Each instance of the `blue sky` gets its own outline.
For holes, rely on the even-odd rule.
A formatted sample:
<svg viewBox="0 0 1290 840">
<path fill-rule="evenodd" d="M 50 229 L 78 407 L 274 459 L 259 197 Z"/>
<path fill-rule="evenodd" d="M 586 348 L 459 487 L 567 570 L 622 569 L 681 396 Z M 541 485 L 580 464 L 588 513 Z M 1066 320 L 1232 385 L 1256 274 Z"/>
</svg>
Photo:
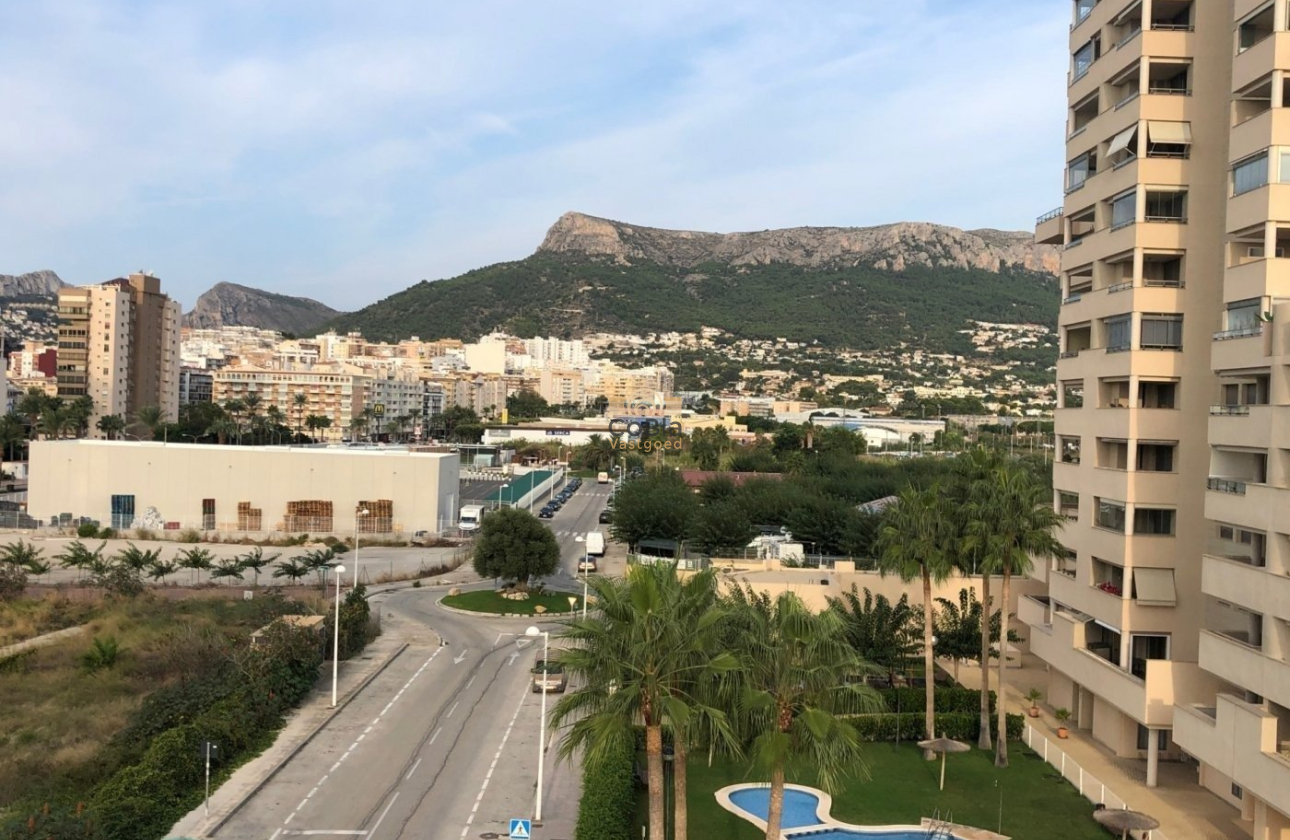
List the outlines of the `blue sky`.
<svg viewBox="0 0 1290 840">
<path fill-rule="evenodd" d="M 0 274 L 50 268 L 71 283 L 98 282 L 142 267 L 187 306 L 207 287 L 224 279 L 355 309 L 415 283 L 530 254 L 549 225 L 567 209 L 654 226 L 726 231 L 805 225 L 866 225 L 915 219 L 968 227 L 1029 228 L 1036 215 L 1059 203 L 1069 3 L 1029 0 L 706 0 L 652 0 L 648 3 L 257 0 L 182 3 L 57 1 L 0 3 Z"/>
</svg>

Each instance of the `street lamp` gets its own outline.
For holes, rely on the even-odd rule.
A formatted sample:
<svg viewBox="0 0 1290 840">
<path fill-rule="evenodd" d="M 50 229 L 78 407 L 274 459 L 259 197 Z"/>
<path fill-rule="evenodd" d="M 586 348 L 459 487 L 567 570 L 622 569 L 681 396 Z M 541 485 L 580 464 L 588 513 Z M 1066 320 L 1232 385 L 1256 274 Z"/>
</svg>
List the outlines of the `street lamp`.
<svg viewBox="0 0 1290 840">
<path fill-rule="evenodd" d="M 496 508 L 500 508 L 502 505 L 502 498 L 501 491 L 506 490 L 510 487 L 509 483 L 503 483 L 499 488 L 496 506 Z"/>
<path fill-rule="evenodd" d="M 336 581 L 333 657 L 333 674 L 331 707 L 335 708 L 337 703 L 338 664 L 339 658 L 340 602 L 340 593 L 341 579 L 345 570 L 344 565 L 337 565 L 334 570 Z"/>
<path fill-rule="evenodd" d="M 541 696 L 541 710 L 540 731 L 536 797 L 534 823 L 541 824 L 542 819 L 543 777 L 543 762 L 545 750 L 546 710 L 546 683 L 545 676 L 550 665 L 549 654 L 549 632 L 540 630 L 537 626 L 529 626 L 524 634 L 529 637 L 543 636 L 544 642 L 543 667 L 543 682 Z"/>
<path fill-rule="evenodd" d="M 355 525 L 355 554 L 353 582 L 353 587 L 356 588 L 358 584 L 359 558 L 359 546 L 360 518 L 368 516 L 370 513 L 369 509 L 363 508 L 356 514 Z"/>
</svg>

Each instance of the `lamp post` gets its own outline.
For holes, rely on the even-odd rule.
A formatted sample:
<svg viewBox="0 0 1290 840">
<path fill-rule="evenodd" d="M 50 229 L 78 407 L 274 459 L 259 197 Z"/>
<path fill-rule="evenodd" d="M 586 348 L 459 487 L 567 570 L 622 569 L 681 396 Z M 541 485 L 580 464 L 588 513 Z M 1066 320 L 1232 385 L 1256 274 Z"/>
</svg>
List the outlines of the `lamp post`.
<svg viewBox="0 0 1290 840">
<path fill-rule="evenodd" d="M 339 654 L 340 593 L 341 579 L 345 570 L 344 565 L 337 565 L 334 570 L 336 581 L 334 633 L 333 656 L 333 673 L 331 707 L 335 708 L 337 703 L 338 668 Z"/>
<path fill-rule="evenodd" d="M 356 588 L 358 584 L 359 566 L 359 547 L 360 519 L 369 515 L 370 511 L 366 507 L 357 512 L 355 522 L 355 547 L 354 564 L 353 587 Z"/>
<path fill-rule="evenodd" d="M 546 710 L 546 688 L 544 680 L 541 695 L 541 713 L 537 781 L 534 823 L 541 824 L 542 819 L 543 779 L 543 762 L 545 750 Z M 529 626 L 524 634 L 529 637 L 543 636 L 544 641 L 543 670 L 544 679 L 549 663 L 549 632 L 540 630 L 537 626 Z"/>
<path fill-rule="evenodd" d="M 509 483 L 503 483 L 499 488 L 497 500 L 496 504 L 495 509 L 502 507 L 502 496 L 501 491 L 509 489 Z"/>
</svg>

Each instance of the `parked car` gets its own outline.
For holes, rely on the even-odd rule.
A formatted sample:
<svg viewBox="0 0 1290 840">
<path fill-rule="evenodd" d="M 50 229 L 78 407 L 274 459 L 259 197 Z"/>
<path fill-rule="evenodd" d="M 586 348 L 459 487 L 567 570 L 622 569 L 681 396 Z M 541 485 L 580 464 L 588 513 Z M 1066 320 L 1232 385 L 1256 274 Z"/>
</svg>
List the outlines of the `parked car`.
<svg viewBox="0 0 1290 840">
<path fill-rule="evenodd" d="M 555 511 L 549 508 L 545 507 L 539 512 L 538 518 L 549 519 L 554 517 Z"/>
<path fill-rule="evenodd" d="M 612 522 L 612 510 L 607 508 L 599 512 L 598 521 L 601 524 L 608 524 Z"/>
<path fill-rule="evenodd" d="M 540 653 L 532 670 L 532 693 L 550 692 L 563 693 L 567 686 L 567 676 L 564 672 L 562 664 L 555 660 L 544 660 Z"/>
<path fill-rule="evenodd" d="M 597 564 L 596 559 L 585 554 L 578 564 L 578 571 L 580 572 L 593 573 L 597 571 Z"/>
</svg>

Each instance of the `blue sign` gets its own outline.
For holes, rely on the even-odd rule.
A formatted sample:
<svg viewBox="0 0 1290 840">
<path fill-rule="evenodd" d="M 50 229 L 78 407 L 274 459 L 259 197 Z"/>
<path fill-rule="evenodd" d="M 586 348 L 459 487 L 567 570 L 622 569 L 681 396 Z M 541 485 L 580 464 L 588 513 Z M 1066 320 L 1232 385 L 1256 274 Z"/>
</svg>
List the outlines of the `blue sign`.
<svg viewBox="0 0 1290 840">
<path fill-rule="evenodd" d="M 546 433 L 547 436 L 568 436 L 571 432 L 568 430 L 547 430 Z"/>
<path fill-rule="evenodd" d="M 527 819 L 522 819 L 512 818 L 510 822 L 509 836 L 510 840 L 531 840 L 531 821 Z"/>
</svg>

